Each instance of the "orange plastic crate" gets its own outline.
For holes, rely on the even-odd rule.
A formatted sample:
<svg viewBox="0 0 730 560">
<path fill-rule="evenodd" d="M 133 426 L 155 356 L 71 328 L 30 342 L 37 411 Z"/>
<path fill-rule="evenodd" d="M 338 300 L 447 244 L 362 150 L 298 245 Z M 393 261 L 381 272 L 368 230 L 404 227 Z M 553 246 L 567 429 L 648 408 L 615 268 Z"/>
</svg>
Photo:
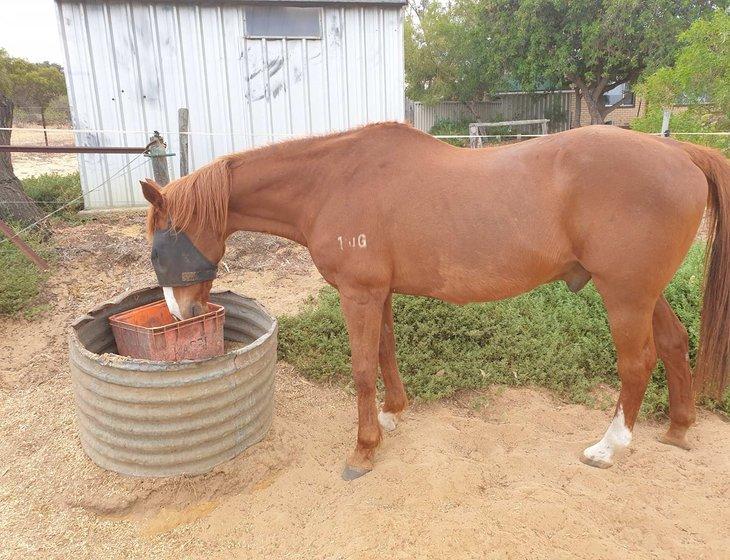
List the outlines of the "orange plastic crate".
<svg viewBox="0 0 730 560">
<path fill-rule="evenodd" d="M 118 353 L 125 356 L 160 361 L 173 361 L 202 359 L 222 355 L 224 351 L 223 329 L 225 316 L 225 311 L 223 307 L 209 302 L 209 313 L 189 319 L 178 321 L 171 315 L 164 300 L 162 300 L 111 316 L 109 320 L 117 346 Z"/>
</svg>

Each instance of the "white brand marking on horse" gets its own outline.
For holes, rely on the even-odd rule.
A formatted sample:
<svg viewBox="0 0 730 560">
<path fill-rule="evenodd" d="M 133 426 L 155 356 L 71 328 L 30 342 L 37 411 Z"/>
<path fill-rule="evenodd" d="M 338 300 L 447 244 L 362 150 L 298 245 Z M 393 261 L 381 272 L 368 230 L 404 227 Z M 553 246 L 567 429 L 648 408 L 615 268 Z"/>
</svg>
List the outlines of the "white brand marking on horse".
<svg viewBox="0 0 730 560">
<path fill-rule="evenodd" d="M 620 405 L 603 438 L 596 444 L 584 450 L 584 454 L 586 458 L 599 462 L 611 465 L 616 452 L 620 452 L 630 444 L 633 435 L 626 425 L 622 408 Z"/>
<path fill-rule="evenodd" d="M 384 430 L 388 431 L 392 431 L 396 429 L 396 418 L 394 413 L 388 412 L 380 411 L 378 415 L 378 419 L 380 424 Z"/>
<path fill-rule="evenodd" d="M 367 248 L 367 239 L 365 233 L 361 233 L 356 236 L 345 238 L 339 235 L 337 238 L 340 248 L 340 250 L 344 250 L 346 246 L 353 248 Z"/>
<path fill-rule="evenodd" d="M 162 287 L 166 303 L 169 311 L 176 319 L 181 320 L 182 316 L 180 312 L 179 306 L 174 295 L 173 287 Z"/>
</svg>

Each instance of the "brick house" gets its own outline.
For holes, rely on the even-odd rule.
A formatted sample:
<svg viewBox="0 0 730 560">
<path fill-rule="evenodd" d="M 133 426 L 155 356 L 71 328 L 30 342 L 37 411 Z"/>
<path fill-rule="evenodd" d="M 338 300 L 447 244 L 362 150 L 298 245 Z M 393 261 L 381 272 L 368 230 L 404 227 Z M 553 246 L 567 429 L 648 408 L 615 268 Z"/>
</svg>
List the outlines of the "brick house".
<svg viewBox="0 0 730 560">
<path fill-rule="evenodd" d="M 606 105 L 610 105 L 622 100 L 621 105 L 615 109 L 606 117 L 606 121 L 614 125 L 622 127 L 628 127 L 632 121 L 636 118 L 644 116 L 646 109 L 646 105 L 643 99 L 630 92 L 626 86 L 623 84 L 603 95 Z M 580 109 L 579 122 L 581 126 L 589 125 L 591 121 L 590 116 L 585 102 L 581 102 Z M 575 93 L 571 91 L 570 96 L 573 109 L 573 118 L 577 112 Z"/>
</svg>

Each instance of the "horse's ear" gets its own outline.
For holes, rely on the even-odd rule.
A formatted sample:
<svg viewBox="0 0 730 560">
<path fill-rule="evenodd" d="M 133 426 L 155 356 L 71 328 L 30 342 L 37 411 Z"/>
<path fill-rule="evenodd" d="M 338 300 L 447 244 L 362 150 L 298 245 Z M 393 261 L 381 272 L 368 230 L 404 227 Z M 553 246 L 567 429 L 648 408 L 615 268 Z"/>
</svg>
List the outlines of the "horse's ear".
<svg viewBox="0 0 730 560">
<path fill-rule="evenodd" d="M 158 209 L 162 209 L 164 205 L 164 199 L 161 190 L 153 180 L 149 179 L 145 179 L 140 181 L 145 199 Z"/>
</svg>

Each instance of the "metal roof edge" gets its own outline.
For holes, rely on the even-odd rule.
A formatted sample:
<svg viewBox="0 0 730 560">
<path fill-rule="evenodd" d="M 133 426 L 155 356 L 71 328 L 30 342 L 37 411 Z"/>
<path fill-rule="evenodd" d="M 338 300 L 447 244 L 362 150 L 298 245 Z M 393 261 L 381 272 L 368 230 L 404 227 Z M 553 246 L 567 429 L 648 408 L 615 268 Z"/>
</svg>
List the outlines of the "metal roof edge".
<svg viewBox="0 0 730 560">
<path fill-rule="evenodd" d="M 214 5 L 231 4 L 254 5 L 275 5 L 298 6 L 364 6 L 373 5 L 399 7 L 405 6 L 408 0 L 54 0 L 58 4 L 70 3 L 103 4 L 109 4 L 127 2 L 145 4 L 165 4 L 182 5 L 186 4 L 201 5 Z"/>
</svg>

